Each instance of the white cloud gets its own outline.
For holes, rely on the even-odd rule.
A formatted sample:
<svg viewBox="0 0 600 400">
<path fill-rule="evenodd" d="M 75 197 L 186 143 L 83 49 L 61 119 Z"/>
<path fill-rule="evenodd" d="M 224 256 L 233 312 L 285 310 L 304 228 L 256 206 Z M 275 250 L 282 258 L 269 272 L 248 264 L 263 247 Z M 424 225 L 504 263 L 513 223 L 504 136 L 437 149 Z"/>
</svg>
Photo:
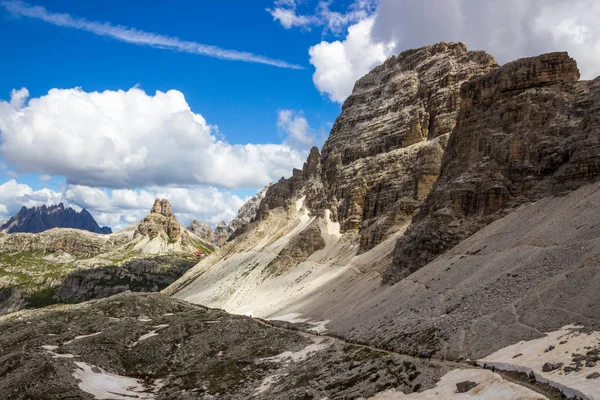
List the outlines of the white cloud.
<svg viewBox="0 0 600 400">
<path fill-rule="evenodd" d="M 380 0 L 376 13 L 371 16 L 355 13 L 360 22 L 350 26 L 345 40 L 329 42 L 325 41 L 310 48 L 309 53 L 315 69 L 313 80 L 319 91 L 328 94 L 331 100 L 341 102 L 350 94 L 356 80 L 393 54 L 397 54 L 406 49 L 416 48 L 443 41 L 464 41 L 470 49 L 487 51 L 502 64 L 522 57 L 533 56 L 552 51 L 568 51 L 578 62 L 582 78 L 591 80 L 600 74 L 600 13 L 600 2 L 585 0 L 564 1 L 560 0 L 492 0 L 484 2 L 476 0 L 453 0 L 441 1 L 433 0 L 411 1 Z M 347 22 L 342 18 L 339 25 L 344 26 Z"/>
<path fill-rule="evenodd" d="M 29 96 L 29 92 L 26 88 L 22 88 L 18 90 L 14 89 L 11 92 L 11 98 L 10 102 L 12 106 L 16 109 L 21 109 L 24 105 L 26 100 Z"/>
<path fill-rule="evenodd" d="M 300 27 L 309 30 L 314 26 L 324 26 L 324 33 L 330 32 L 336 35 L 342 33 L 347 26 L 362 20 L 372 15 L 375 10 L 376 0 L 355 0 L 348 8 L 345 12 L 332 11 L 330 7 L 333 0 L 320 0 L 313 14 L 299 14 L 297 10 L 298 6 L 297 2 L 293 0 L 275 0 L 274 7 L 265 9 L 272 15 L 274 21 L 278 21 L 285 29 L 290 29 L 296 27 Z"/>
<path fill-rule="evenodd" d="M 38 206 L 45 204 L 54 204 L 59 203 L 62 199 L 61 194 L 48 189 L 44 189 L 35 191 L 28 185 L 18 183 L 14 178 L 0 185 L 0 204 L 5 207 L 0 207 L 0 220 L 7 220 L 23 206 L 29 207 Z"/>
<path fill-rule="evenodd" d="M 213 57 L 222 59 L 265 64 L 285 68 L 300 69 L 304 67 L 283 61 L 262 56 L 247 52 L 225 49 L 192 41 L 184 41 L 177 38 L 150 32 L 146 32 L 133 28 L 116 25 L 106 22 L 89 21 L 83 18 L 74 17 L 68 14 L 51 12 L 40 6 L 33 6 L 23 1 L 0 1 L 1 5 L 14 15 L 41 20 L 54 25 L 82 30 L 101 36 L 109 37 L 123 42 L 160 48 Z"/>
<path fill-rule="evenodd" d="M 591 79 L 600 74 L 600 2 L 587 0 L 566 1 L 562 0 L 492 0 L 484 2 L 476 0 L 449 0 L 445 1 L 427 0 L 412 2 L 389 0 L 380 0 L 373 32 L 373 40 L 377 43 L 391 41 L 397 42 L 396 53 L 406 49 L 419 47 L 442 41 L 463 41 L 471 49 L 485 50 L 492 55 L 502 64 L 522 57 L 531 56 L 553 51 L 566 51 L 577 60 L 583 79 Z"/>
<path fill-rule="evenodd" d="M 61 202 L 78 210 L 84 208 L 89 211 L 100 225 L 107 225 L 114 228 L 123 227 L 140 221 L 150 211 L 155 198 L 165 198 L 169 200 L 178 220 L 186 226 L 193 218 L 213 225 L 222 220 L 228 221 L 235 217 L 239 208 L 245 201 L 227 191 L 220 191 L 213 187 L 180 188 L 174 187 L 153 187 L 142 190 L 121 189 L 109 191 L 104 189 L 78 185 L 70 185 L 62 192 L 46 189 L 35 191 L 28 185 L 19 183 L 12 179 L 0 185 L 0 220 L 7 220 L 23 206 L 28 207 L 57 204 Z"/>
<path fill-rule="evenodd" d="M 302 112 L 297 112 L 293 110 L 288 110 L 284 109 L 278 111 L 278 115 L 277 126 L 280 132 L 286 137 L 285 142 L 295 148 L 309 148 L 315 144 L 316 139 L 316 135 L 314 134 Z"/>
<path fill-rule="evenodd" d="M 46 182 L 50 180 L 52 178 L 51 175 L 45 174 L 38 176 L 38 179 L 42 182 Z"/>
<path fill-rule="evenodd" d="M 24 103 L 24 98 L 12 98 L 10 102 L 0 101 L 0 153 L 4 161 L 19 172 L 32 172 L 66 177 L 68 184 L 112 188 L 139 188 L 151 186 L 179 186 L 205 184 L 231 188 L 260 187 L 283 176 L 289 175 L 292 168 L 302 165 L 306 154 L 285 144 L 258 144 L 232 145 L 216 137 L 216 127 L 210 126 L 200 114 L 193 113 L 180 91 L 156 92 L 152 97 L 136 87 L 126 91 L 86 92 L 79 88 L 50 90 L 47 95 L 30 99 L 26 107 L 16 108 L 13 103 Z"/>
<path fill-rule="evenodd" d="M 319 19 L 315 16 L 297 15 L 295 9 L 288 8 L 276 7 L 275 9 L 266 9 L 272 16 L 274 21 L 279 21 L 282 26 L 287 29 L 290 29 L 294 27 L 302 27 L 310 30 L 310 27 L 319 23 Z"/>
<path fill-rule="evenodd" d="M 347 37 L 342 41 L 327 42 L 323 41 L 309 49 L 310 61 L 315 67 L 313 78 L 314 83 L 320 92 L 328 95 L 331 100 L 339 103 L 343 102 L 352 91 L 354 85 L 357 80 L 392 55 L 395 46 L 395 42 L 373 42 L 371 34 L 374 22 L 374 17 L 369 17 L 349 27 Z"/>
</svg>

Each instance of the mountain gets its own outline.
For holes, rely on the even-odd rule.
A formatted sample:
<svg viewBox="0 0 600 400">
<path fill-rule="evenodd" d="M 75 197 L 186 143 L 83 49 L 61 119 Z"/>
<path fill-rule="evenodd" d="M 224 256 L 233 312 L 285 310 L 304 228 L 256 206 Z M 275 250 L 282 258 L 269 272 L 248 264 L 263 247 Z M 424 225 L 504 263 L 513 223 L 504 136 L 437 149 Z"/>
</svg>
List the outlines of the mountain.
<svg viewBox="0 0 600 400">
<path fill-rule="evenodd" d="M 279 399 L 323 398 L 406 399 L 509 399 L 600 398 L 600 216 L 600 79 L 580 81 L 576 62 L 565 53 L 544 54 L 499 66 L 487 52 L 469 51 L 463 43 L 442 43 L 402 52 L 357 81 L 321 151 L 313 147 L 303 167 L 272 185 L 255 205 L 255 217 L 194 267 L 179 265 L 178 273 L 187 272 L 159 294 L 125 293 L 76 305 L 21 311 L 0 318 L 0 369 L 11 372 L 0 376 L 0 390 L 21 399 L 61 395 L 86 398 Z M 183 254 L 207 243 L 178 224 L 167 201 L 159 199 L 143 222 L 108 236 L 64 229 L 0 236 L 0 248 L 10 260 L 11 291 L 36 282 L 35 304 L 42 305 L 46 288 L 54 296 L 81 301 L 132 288 L 162 268 L 161 262 L 131 264 L 133 254 Z M 57 266 L 34 273 L 42 261 L 73 258 L 86 267 L 72 265 L 49 285 Z M 85 264 L 125 257 L 112 271 Z M 151 281 L 162 286 L 171 278 L 164 275 Z M 31 280 L 14 284 L 26 272 Z"/>
<path fill-rule="evenodd" d="M 213 230 L 209 225 L 194 219 L 188 226 L 187 230 L 193 233 L 200 238 L 207 242 L 220 246 L 224 245 L 229 239 L 242 232 L 245 227 L 255 218 L 262 200 L 266 195 L 267 191 L 272 184 L 269 184 L 256 195 L 251 198 L 245 203 L 240 208 L 236 217 L 228 224 L 224 221 L 220 221 Z"/>
<path fill-rule="evenodd" d="M 214 248 L 212 244 L 204 242 L 179 224 L 167 200 L 156 199 L 150 213 L 139 223 L 108 235 L 101 235 L 77 229 L 55 228 L 39 233 L 0 233 L 0 314 L 24 308 L 36 307 L 58 302 L 76 302 L 110 295 L 124 291 L 158 291 L 169 285 L 199 261 L 196 252 L 210 254 Z"/>
<path fill-rule="evenodd" d="M 215 254 L 190 271 L 170 289 L 183 299 L 242 313 L 250 311 L 260 316 L 272 316 L 287 310 L 285 306 L 306 302 L 317 291 L 344 276 L 351 280 L 358 270 L 376 283 L 391 261 L 395 242 L 403 233 L 438 178 L 444 152 L 459 114 L 461 86 L 473 78 L 490 72 L 499 67 L 491 55 L 481 51 L 469 51 L 463 43 L 440 43 L 435 45 L 404 52 L 390 59 L 359 80 L 344 105 L 321 152 L 316 147 L 312 149 L 302 169 L 295 169 L 290 178 L 281 180 L 270 187 L 259 206 L 255 220 L 218 254 L 228 255 L 222 258 Z M 271 295 L 279 300 L 265 302 Z"/>
<path fill-rule="evenodd" d="M 78 212 L 70 207 L 65 209 L 63 203 L 47 207 L 45 206 L 28 208 L 22 206 L 21 210 L 0 227 L 0 232 L 13 233 L 21 232 L 38 233 L 54 228 L 68 228 L 79 229 L 102 234 L 108 234 L 112 233 L 111 227 L 100 227 L 96 222 L 88 211 L 84 209 Z"/>
<path fill-rule="evenodd" d="M 444 360 L 478 360 L 497 369 L 518 371 L 571 397 L 596 398 L 598 391 L 600 322 L 598 202 L 600 166 L 600 78 L 581 82 L 576 62 L 565 53 L 551 53 L 499 65 L 487 53 L 468 51 L 462 43 L 439 43 L 394 56 L 357 82 L 321 151 L 313 147 L 303 168 L 270 187 L 260 205 L 255 219 L 233 240 L 189 271 L 163 292 L 187 301 L 232 312 L 288 322 L 389 351 Z"/>
</svg>

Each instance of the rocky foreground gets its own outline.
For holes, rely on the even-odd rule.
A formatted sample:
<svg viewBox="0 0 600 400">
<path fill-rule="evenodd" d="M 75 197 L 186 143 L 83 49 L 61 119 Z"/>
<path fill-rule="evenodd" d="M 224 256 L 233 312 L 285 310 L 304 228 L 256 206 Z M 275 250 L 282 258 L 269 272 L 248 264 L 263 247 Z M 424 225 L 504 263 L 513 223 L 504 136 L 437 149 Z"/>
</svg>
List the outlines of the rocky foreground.
<svg viewBox="0 0 600 400">
<path fill-rule="evenodd" d="M 158 294 L 121 294 L 108 299 L 90 302 L 75 306 L 60 306 L 56 309 L 22 312 L 0 318 L 0 393 L 12 399 L 189 399 L 278 399 L 351 398 L 368 397 L 384 390 L 395 389 L 408 393 L 429 388 L 449 369 L 441 363 L 413 359 L 328 338 L 275 327 L 249 317 L 231 315 L 222 311 L 196 306 Z"/>
</svg>

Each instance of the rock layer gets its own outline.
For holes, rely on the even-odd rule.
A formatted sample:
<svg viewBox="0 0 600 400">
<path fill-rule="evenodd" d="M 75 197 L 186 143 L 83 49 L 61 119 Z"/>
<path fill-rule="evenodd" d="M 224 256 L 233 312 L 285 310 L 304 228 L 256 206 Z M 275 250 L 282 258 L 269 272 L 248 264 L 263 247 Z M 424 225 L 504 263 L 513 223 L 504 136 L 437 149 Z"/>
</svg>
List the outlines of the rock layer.
<svg viewBox="0 0 600 400">
<path fill-rule="evenodd" d="M 489 74 L 473 79 L 461 88 L 462 102 L 457 124 L 451 136 L 443 159 L 440 177 L 416 216 L 406 235 L 398 241 L 393 264 L 387 271 L 386 280 L 395 283 L 492 221 L 504 215 L 520 204 L 571 191 L 582 185 L 597 180 L 600 173 L 600 78 L 593 81 L 580 81 L 576 62 L 565 53 L 550 53 L 509 63 Z"/>
</svg>

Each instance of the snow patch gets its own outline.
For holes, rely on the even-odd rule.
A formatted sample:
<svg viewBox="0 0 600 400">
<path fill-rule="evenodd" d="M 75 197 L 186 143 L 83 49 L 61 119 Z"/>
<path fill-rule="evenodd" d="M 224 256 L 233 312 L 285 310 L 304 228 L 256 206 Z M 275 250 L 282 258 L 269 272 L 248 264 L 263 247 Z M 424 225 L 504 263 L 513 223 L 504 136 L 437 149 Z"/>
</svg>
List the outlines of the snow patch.
<svg viewBox="0 0 600 400">
<path fill-rule="evenodd" d="M 152 327 L 156 329 L 154 329 L 147 333 L 139 337 L 137 341 L 133 343 L 130 347 L 132 347 L 136 346 L 140 342 L 154 336 L 158 336 L 159 335 L 157 331 L 158 331 L 169 326 L 168 324 L 162 324 Z"/>
<path fill-rule="evenodd" d="M 65 345 L 84 338 L 96 336 L 102 333 L 102 331 L 94 333 L 91 334 L 85 335 L 83 335 L 77 336 L 73 339 L 64 343 Z"/>
<path fill-rule="evenodd" d="M 83 391 L 92 395 L 97 399 L 125 400 L 138 399 L 154 399 L 156 391 L 161 388 L 159 383 L 150 388 L 146 388 L 141 380 L 109 373 L 101 368 L 82 362 L 75 362 L 77 367 L 73 373 L 73 377 L 80 381 L 79 388 Z"/>
<path fill-rule="evenodd" d="M 313 339 L 313 343 L 300 350 L 295 352 L 289 351 L 284 352 L 274 356 L 260 359 L 260 361 L 277 362 L 295 362 L 295 363 L 303 361 L 311 356 L 315 353 L 320 351 L 326 348 L 331 344 L 330 340 L 323 338 L 318 339 Z"/>
<path fill-rule="evenodd" d="M 265 392 L 266 391 L 271 387 L 273 383 L 277 382 L 281 376 L 282 377 L 286 375 L 284 374 L 275 374 L 273 375 L 267 376 L 267 377 L 263 379 L 260 386 L 255 390 L 254 394 L 255 396 Z"/>
</svg>

